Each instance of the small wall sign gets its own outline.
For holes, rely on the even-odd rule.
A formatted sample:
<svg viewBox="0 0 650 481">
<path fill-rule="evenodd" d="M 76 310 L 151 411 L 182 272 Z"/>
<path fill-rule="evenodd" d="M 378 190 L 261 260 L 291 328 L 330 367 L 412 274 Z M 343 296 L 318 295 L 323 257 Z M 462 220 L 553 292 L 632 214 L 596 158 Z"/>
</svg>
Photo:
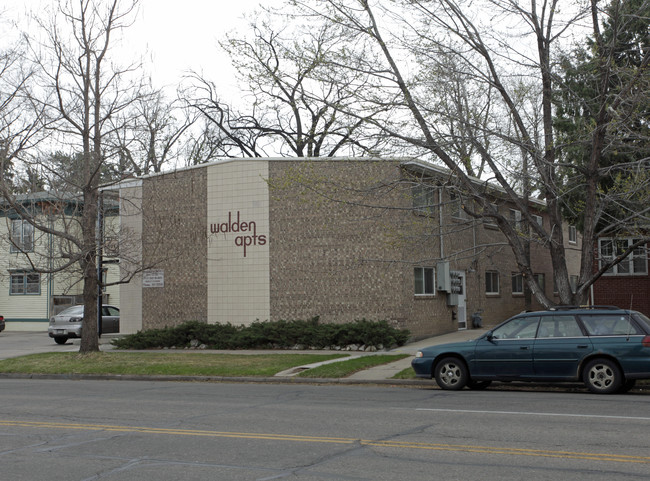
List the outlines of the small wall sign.
<svg viewBox="0 0 650 481">
<path fill-rule="evenodd" d="M 164 287 L 164 270 L 160 269 L 148 269 L 143 272 L 143 277 L 142 286 L 143 288 Z"/>
</svg>

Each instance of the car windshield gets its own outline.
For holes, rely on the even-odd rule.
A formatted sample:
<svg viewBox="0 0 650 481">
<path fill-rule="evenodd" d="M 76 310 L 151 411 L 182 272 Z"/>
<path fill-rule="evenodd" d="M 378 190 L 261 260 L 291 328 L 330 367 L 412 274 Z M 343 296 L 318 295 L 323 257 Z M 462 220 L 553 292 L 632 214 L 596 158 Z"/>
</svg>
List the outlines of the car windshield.
<svg viewBox="0 0 650 481">
<path fill-rule="evenodd" d="M 58 315 L 67 316 L 83 316 L 84 309 L 84 305 L 77 305 L 79 306 L 74 306 L 64 310 Z"/>
</svg>

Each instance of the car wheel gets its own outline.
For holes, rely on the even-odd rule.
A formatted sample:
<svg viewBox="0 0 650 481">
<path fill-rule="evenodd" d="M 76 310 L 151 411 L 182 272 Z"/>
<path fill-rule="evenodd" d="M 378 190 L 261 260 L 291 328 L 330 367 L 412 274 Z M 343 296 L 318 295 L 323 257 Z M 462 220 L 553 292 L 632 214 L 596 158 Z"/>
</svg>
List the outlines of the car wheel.
<svg viewBox="0 0 650 481">
<path fill-rule="evenodd" d="M 56 343 L 61 345 L 65 344 L 68 340 L 68 337 L 62 336 L 57 336 L 59 337 L 54 337 L 54 339 Z"/>
<path fill-rule="evenodd" d="M 593 360 L 586 365 L 583 376 L 583 381 L 591 392 L 601 394 L 608 394 L 617 392 L 623 383 L 623 377 L 620 370 L 616 364 L 611 360 L 602 358 Z"/>
<path fill-rule="evenodd" d="M 447 357 L 438 362 L 435 367 L 434 376 L 438 385 L 445 390 L 460 390 L 467 384 L 468 378 L 468 371 L 463 361 L 455 357 Z"/>
<path fill-rule="evenodd" d="M 487 387 L 491 385 L 492 381 L 489 380 L 485 381 L 479 381 L 469 380 L 467 384 L 468 388 L 469 388 L 473 390 L 483 390 L 487 388 Z"/>
</svg>

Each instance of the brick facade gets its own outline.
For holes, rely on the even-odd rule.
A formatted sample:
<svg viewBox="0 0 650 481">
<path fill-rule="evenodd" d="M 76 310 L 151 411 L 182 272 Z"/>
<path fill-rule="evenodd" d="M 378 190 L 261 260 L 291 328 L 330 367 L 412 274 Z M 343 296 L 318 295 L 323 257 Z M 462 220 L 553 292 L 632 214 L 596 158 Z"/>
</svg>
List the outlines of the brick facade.
<svg viewBox="0 0 650 481">
<path fill-rule="evenodd" d="M 207 222 L 206 205 L 207 184 L 205 168 L 198 168 L 164 174 L 144 179 L 142 190 L 142 208 L 143 224 L 142 257 L 143 266 L 164 269 L 164 287 L 146 287 L 142 289 L 142 328 L 158 328 L 174 324 L 178 320 L 184 321 L 193 320 L 207 322 L 207 274 L 206 270 L 207 244 L 206 226 Z"/>
<path fill-rule="evenodd" d="M 434 190 L 435 204 L 429 211 L 413 210 L 413 187 L 418 182 L 402 161 L 353 159 L 235 159 L 142 179 L 142 255 L 144 263 L 164 270 L 164 287 L 142 287 L 142 328 L 160 327 L 190 320 L 244 324 L 258 320 L 303 319 L 319 316 L 323 322 L 340 323 L 361 319 L 384 320 L 410 330 L 414 339 L 458 330 L 459 308 L 448 304 L 447 294 L 438 290 L 426 295 L 414 295 L 414 268 L 436 269 L 439 261 L 448 261 L 450 269 L 465 277 L 468 325 L 471 313 L 481 310 L 485 325 L 492 325 L 524 309 L 524 296 L 512 294 L 511 278 L 517 267 L 502 234 L 494 227 L 466 217 L 453 217 L 455 204 L 449 189 L 433 176 L 428 179 Z M 244 254 L 240 237 L 220 229 L 228 218 L 238 215 L 247 222 L 254 222 L 265 244 L 253 245 Z M 552 270 L 547 251 L 532 245 L 531 257 L 535 272 L 544 275 L 547 295 L 552 296 Z M 499 292 L 485 294 L 485 271 L 499 274 Z M 123 306 L 122 312 L 129 316 L 129 306 Z"/>
<path fill-rule="evenodd" d="M 650 318 L 650 276 L 602 276 L 594 285 L 594 304 L 605 305 L 612 305 L 627 309 L 631 308 L 641 312 Z"/>
<path fill-rule="evenodd" d="M 449 260 L 451 269 L 466 273 L 467 317 L 480 310 L 486 324 L 494 324 L 524 309 L 524 295 L 512 295 L 511 276 L 517 269 L 510 249 L 497 229 L 472 220 L 452 218 L 449 194 L 443 188 L 440 206 L 442 217 L 436 211 L 430 216 L 412 210 L 412 181 L 407 178 L 400 162 L 357 160 L 320 160 L 309 162 L 290 159 L 270 162 L 271 274 L 271 319 L 303 318 L 319 315 L 324 322 L 344 322 L 361 318 L 389 320 L 409 329 L 416 338 L 457 329 L 457 309 L 447 305 L 446 294 L 438 292 L 431 296 L 414 296 L 414 266 L 433 267 L 441 260 Z M 532 245 L 531 255 L 534 271 L 545 276 L 547 295 L 552 296 L 552 269 L 549 256 L 541 247 Z M 485 295 L 485 270 L 498 272 L 500 281 L 499 294 Z"/>
</svg>

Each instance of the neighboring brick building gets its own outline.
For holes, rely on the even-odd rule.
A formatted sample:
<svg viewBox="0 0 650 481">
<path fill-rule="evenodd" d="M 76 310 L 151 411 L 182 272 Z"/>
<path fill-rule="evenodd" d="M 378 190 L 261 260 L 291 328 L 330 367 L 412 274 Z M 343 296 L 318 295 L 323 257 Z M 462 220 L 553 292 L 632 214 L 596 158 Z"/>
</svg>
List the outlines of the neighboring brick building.
<svg viewBox="0 0 650 481">
<path fill-rule="evenodd" d="M 485 325 L 493 324 L 524 309 L 524 289 L 511 252 L 497 226 L 470 219 L 460 207 L 462 200 L 448 187 L 449 173 L 425 163 L 389 160 L 331 159 L 281 159 L 228 160 L 124 182 L 120 188 L 125 246 L 135 241 L 131 264 L 124 259 L 126 250 L 121 247 L 123 275 L 140 262 L 150 269 L 121 288 L 121 326 L 124 333 L 194 320 L 212 323 L 248 324 L 256 320 L 303 319 L 319 316 L 322 322 L 345 322 L 357 319 L 388 320 L 419 338 L 469 327 L 471 313 L 481 310 Z M 548 295 L 552 296 L 552 268 L 547 252 L 532 243 L 531 257 L 535 272 Z M 495 204 L 519 223 L 517 211 L 495 198 Z M 571 274 L 578 272 L 579 250 L 569 252 Z M 539 222 L 549 222 L 538 202 Z"/>
<path fill-rule="evenodd" d="M 598 279 L 593 288 L 593 303 L 601 305 L 613 305 L 623 308 L 630 308 L 641 312 L 650 317 L 650 276 L 648 270 L 648 245 L 643 245 L 633 251 L 631 255 L 622 262 L 615 266 Z M 601 261 L 610 259 L 622 253 L 637 240 L 631 236 L 627 238 L 599 238 L 597 257 L 598 262 L 595 267 L 597 267 Z"/>
</svg>

